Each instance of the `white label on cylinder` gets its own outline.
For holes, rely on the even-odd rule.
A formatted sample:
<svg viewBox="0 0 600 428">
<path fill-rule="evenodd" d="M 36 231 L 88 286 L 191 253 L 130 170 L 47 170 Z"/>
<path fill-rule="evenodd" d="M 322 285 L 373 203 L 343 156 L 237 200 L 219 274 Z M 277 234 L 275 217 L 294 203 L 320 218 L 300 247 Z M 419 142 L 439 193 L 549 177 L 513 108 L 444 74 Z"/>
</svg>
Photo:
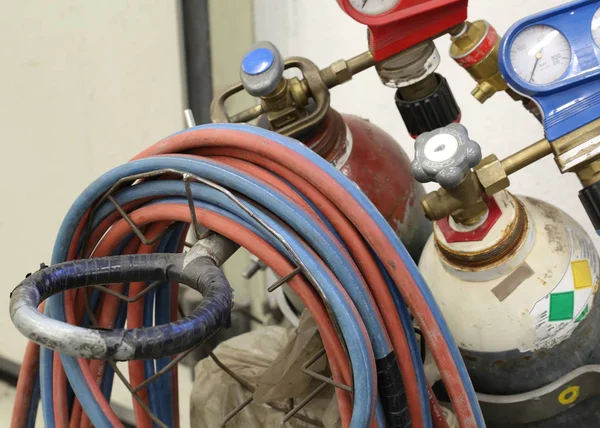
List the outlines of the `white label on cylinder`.
<svg viewBox="0 0 600 428">
<path fill-rule="evenodd" d="M 531 349 L 520 349 L 521 352 L 536 350 L 543 348 L 551 348 L 569 337 L 592 308 L 593 299 L 598 287 L 600 275 L 600 260 L 591 239 L 583 233 L 567 227 L 571 251 L 569 264 L 561 279 L 547 295 L 535 303 L 529 314 L 534 320 L 536 339 Z"/>
</svg>

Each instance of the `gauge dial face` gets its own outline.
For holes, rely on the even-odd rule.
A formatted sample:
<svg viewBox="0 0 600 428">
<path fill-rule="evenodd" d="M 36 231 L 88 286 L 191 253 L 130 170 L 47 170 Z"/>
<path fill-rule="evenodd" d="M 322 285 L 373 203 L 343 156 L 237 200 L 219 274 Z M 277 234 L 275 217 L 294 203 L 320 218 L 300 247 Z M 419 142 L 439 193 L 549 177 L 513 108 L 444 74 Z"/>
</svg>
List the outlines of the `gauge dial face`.
<svg viewBox="0 0 600 428">
<path fill-rule="evenodd" d="M 350 0 L 350 3 L 354 9 L 362 13 L 369 15 L 377 15 L 386 12 L 390 10 L 399 3 L 399 0 Z"/>
<path fill-rule="evenodd" d="M 542 25 L 535 25 L 525 29 L 516 36 L 511 46 L 510 55 L 512 66 L 519 77 L 528 83 L 535 85 L 543 85 L 551 83 L 559 79 L 569 67 L 571 56 L 571 49 L 568 41 L 560 32 L 550 26 Z"/>
<path fill-rule="evenodd" d="M 600 7 L 595 13 L 592 19 L 591 30 L 594 41 L 599 48 L 600 46 Z"/>
</svg>

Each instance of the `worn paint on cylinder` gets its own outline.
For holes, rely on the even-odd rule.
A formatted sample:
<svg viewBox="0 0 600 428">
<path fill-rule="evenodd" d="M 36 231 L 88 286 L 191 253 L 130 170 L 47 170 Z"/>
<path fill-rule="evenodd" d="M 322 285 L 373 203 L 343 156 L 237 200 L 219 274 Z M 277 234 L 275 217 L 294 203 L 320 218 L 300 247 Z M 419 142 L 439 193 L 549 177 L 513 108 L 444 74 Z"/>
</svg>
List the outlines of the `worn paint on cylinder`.
<svg viewBox="0 0 600 428">
<path fill-rule="evenodd" d="M 574 301 L 571 292 L 590 291 L 598 280 L 598 255 L 589 250 L 586 256 L 590 265 L 589 278 L 583 277 L 589 284 L 579 290 L 558 290 L 558 285 L 572 277 L 572 262 L 582 257 L 580 248 L 587 238 L 580 226 L 563 212 L 548 204 L 529 198 L 521 198 L 529 219 L 529 225 L 534 235 L 531 239 L 532 246 L 524 255 L 517 251 L 508 259 L 503 259 L 502 266 L 490 265 L 487 278 L 481 269 L 457 271 L 442 261 L 432 239 L 427 245 L 420 263 L 420 267 L 440 306 L 461 348 L 479 352 L 499 352 L 517 349 L 523 352 L 550 347 L 558 341 L 568 338 L 573 328 L 553 328 L 559 322 L 566 322 L 565 317 L 570 316 L 569 322 L 575 324 L 577 316 L 586 317 L 582 312 L 589 297 L 583 296 L 585 302 Z M 512 276 L 523 280 L 518 286 L 508 284 L 514 291 L 499 301 L 497 288 L 524 262 L 534 273 L 528 276 Z M 499 221 L 490 232 L 486 240 L 493 241 L 495 236 L 504 236 L 507 222 Z M 539 302 L 547 300 L 548 312 L 544 318 L 544 311 L 536 309 Z M 482 243 L 465 243 L 460 246 L 480 247 Z M 510 266 L 508 270 L 501 270 L 505 266 Z M 555 311 L 550 311 L 550 302 Z"/>
<path fill-rule="evenodd" d="M 410 171 L 410 160 L 399 144 L 388 134 L 367 120 L 351 115 L 342 115 L 331 109 L 319 128 L 306 138 L 302 138 L 303 142 L 337 167 L 343 173 L 355 182 L 374 204 L 394 229 L 413 257 L 417 260 L 432 230 L 431 224 L 424 216 L 419 203 L 425 192 L 423 186 L 414 180 Z"/>
</svg>

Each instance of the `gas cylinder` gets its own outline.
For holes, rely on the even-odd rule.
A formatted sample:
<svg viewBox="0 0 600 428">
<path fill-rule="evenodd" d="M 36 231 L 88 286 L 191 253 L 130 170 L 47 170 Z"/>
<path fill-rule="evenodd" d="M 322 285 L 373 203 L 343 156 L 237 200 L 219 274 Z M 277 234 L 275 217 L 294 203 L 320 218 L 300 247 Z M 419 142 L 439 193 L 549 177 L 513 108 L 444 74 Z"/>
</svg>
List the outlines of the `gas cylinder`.
<svg viewBox="0 0 600 428">
<path fill-rule="evenodd" d="M 259 126 L 293 137 L 302 142 L 331 163 L 357 184 L 384 216 L 406 246 L 412 256 L 417 260 L 427 239 L 431 233 L 431 224 L 427 221 L 419 207 L 419 202 L 425 192 L 421 184 L 415 181 L 410 174 L 410 160 L 399 144 L 389 135 L 369 121 L 358 117 L 339 113 L 331 107 L 328 86 L 340 84 L 347 79 L 347 72 L 340 63 L 358 64 L 361 70 L 372 65 L 372 57 L 367 55 L 346 61 L 338 61 L 336 66 L 321 70 L 305 58 L 294 57 L 284 61 L 276 47 L 268 42 L 258 42 L 243 58 L 240 71 L 241 83 L 227 90 L 215 99 L 211 108 L 213 121 L 244 122 L 257 117 Z M 226 98 L 242 90 L 261 100 L 261 105 L 232 116 L 228 115 L 224 108 Z M 286 67 L 299 69 L 304 76 L 301 80 L 296 77 L 286 78 L 283 73 Z"/>
<path fill-rule="evenodd" d="M 596 298 L 600 277 L 600 260 L 592 242 L 580 225 L 563 211 L 538 199 L 513 195 L 504 189 L 483 200 L 487 206 L 482 217 L 472 224 L 460 223 L 450 216 L 434 222 L 433 235 L 426 244 L 418 266 L 437 301 L 461 352 L 477 393 L 499 396 L 522 394 L 544 387 L 579 367 L 600 362 L 599 344 L 600 334 L 600 299 Z M 466 174 L 458 175 L 461 169 L 470 171 L 461 154 L 461 141 L 456 142 L 448 137 L 460 139 L 460 133 L 445 133 L 442 129 L 435 135 L 425 135 L 417 142 L 416 153 L 442 163 L 451 169 L 434 170 L 424 161 L 413 163 L 416 175 L 430 171 L 443 186 L 458 182 Z M 575 392 L 570 395 L 569 385 L 564 385 L 568 398 L 561 403 L 560 396 L 553 405 L 559 408 L 551 418 L 545 418 L 543 413 L 530 424 L 515 424 L 499 423 L 505 415 L 484 414 L 489 426 L 572 427 L 573 419 L 563 411 L 578 404 Z M 585 426 L 600 426 L 600 416 L 594 411 L 588 411 L 578 417 Z M 503 412 L 510 412 L 509 406 Z"/>
<path fill-rule="evenodd" d="M 431 233 L 431 224 L 426 220 L 419 207 L 419 202 L 425 193 L 423 186 L 412 178 L 410 171 L 410 160 L 402 148 L 391 136 L 369 121 L 353 115 L 339 113 L 330 107 L 324 120 L 312 133 L 299 136 L 300 140 L 332 164 L 357 184 L 383 215 L 396 232 L 413 257 L 417 260 L 427 239 Z"/>
</svg>

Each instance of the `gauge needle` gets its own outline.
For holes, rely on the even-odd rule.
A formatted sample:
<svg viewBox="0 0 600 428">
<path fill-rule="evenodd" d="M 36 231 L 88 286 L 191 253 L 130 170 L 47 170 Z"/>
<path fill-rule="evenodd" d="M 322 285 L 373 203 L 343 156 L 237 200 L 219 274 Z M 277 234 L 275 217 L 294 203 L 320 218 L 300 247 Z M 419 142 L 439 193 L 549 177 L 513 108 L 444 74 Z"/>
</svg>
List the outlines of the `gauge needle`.
<svg viewBox="0 0 600 428">
<path fill-rule="evenodd" d="M 368 1 L 369 0 L 363 0 L 363 2 L 361 8 L 364 8 L 366 4 Z"/>
<path fill-rule="evenodd" d="M 542 56 L 542 54 L 541 50 L 537 53 L 536 54 L 536 59 L 533 66 L 531 74 L 529 80 L 531 83 L 538 63 Z"/>
</svg>

